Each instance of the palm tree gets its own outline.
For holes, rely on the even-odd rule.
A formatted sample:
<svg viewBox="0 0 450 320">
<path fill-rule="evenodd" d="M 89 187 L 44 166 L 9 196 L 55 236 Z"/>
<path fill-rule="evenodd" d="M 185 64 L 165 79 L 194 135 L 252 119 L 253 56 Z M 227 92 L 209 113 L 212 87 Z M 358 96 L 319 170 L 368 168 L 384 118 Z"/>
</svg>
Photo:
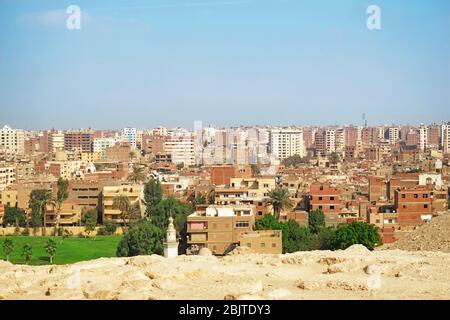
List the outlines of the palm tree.
<svg viewBox="0 0 450 320">
<path fill-rule="evenodd" d="M 134 164 L 133 167 L 133 171 L 129 174 L 128 179 L 136 184 L 139 182 L 143 181 L 146 179 L 146 175 L 144 171 L 144 168 L 137 164 Z"/>
<path fill-rule="evenodd" d="M 61 210 L 62 205 L 67 199 L 69 195 L 67 189 L 68 189 L 69 181 L 61 178 L 59 178 L 57 183 L 58 189 L 56 199 L 55 197 L 54 202 L 56 205 L 56 219 L 55 230 L 58 229 L 59 225 Z"/>
<path fill-rule="evenodd" d="M 281 217 L 280 216 L 281 211 L 286 210 L 292 209 L 293 208 L 293 204 L 290 198 L 290 196 L 289 192 L 287 188 L 276 188 L 271 190 L 268 195 L 270 197 L 267 201 L 273 208 L 275 216 L 277 220 Z"/>
<path fill-rule="evenodd" d="M 120 210 L 120 216 L 122 220 L 123 228 L 126 229 L 128 224 L 141 218 L 141 207 L 139 204 L 139 202 L 131 203 L 129 198 L 124 195 L 119 195 L 113 199 L 113 208 Z"/>
<path fill-rule="evenodd" d="M 46 236 L 46 211 L 47 205 L 51 205 L 52 203 L 54 206 L 54 200 L 51 191 L 46 189 L 36 189 L 31 192 L 30 197 L 29 206 L 32 208 L 37 208 L 42 216 L 43 222 L 43 230 L 42 234 Z"/>
</svg>

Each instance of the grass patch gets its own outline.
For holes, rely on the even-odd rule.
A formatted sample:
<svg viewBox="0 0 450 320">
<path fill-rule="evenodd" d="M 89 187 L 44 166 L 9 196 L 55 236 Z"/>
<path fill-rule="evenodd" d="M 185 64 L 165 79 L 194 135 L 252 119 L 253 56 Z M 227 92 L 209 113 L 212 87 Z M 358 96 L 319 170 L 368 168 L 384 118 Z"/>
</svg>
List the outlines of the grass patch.
<svg viewBox="0 0 450 320">
<path fill-rule="evenodd" d="M 6 260 L 3 250 L 3 243 L 5 238 L 12 239 L 14 246 L 14 250 L 10 257 L 10 262 L 17 264 L 25 264 L 24 259 L 21 255 L 23 246 L 26 244 L 32 245 L 33 255 L 29 264 L 32 265 L 45 265 L 50 264 L 49 259 L 44 248 L 47 241 L 50 238 L 54 239 L 58 245 L 56 254 L 53 259 L 53 264 L 69 264 L 81 261 L 91 260 L 103 257 L 115 257 L 117 246 L 122 236 L 99 236 L 95 238 L 87 238 L 69 237 L 64 239 L 60 237 L 21 236 L 2 236 L 0 239 L 0 260 Z"/>
</svg>

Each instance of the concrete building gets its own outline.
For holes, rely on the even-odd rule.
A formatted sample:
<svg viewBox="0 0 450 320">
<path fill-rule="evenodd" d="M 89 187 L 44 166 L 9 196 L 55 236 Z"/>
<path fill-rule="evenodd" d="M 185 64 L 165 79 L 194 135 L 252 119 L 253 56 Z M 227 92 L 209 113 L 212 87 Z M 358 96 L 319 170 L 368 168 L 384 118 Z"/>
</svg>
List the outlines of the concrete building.
<svg viewBox="0 0 450 320">
<path fill-rule="evenodd" d="M 417 226 L 424 223 L 425 221 L 429 221 L 432 217 L 432 190 L 430 190 L 425 187 L 418 187 L 413 189 L 395 190 L 395 205 L 397 216 L 397 223 L 401 226 Z"/>
<path fill-rule="evenodd" d="M 5 189 L 12 184 L 16 183 L 16 167 L 14 166 L 3 164 L 0 163 L 0 191 L 4 190 Z"/>
<path fill-rule="evenodd" d="M 310 211 L 320 210 L 324 213 L 326 222 L 328 224 L 335 224 L 339 222 L 339 215 L 342 209 L 341 196 L 341 190 L 334 188 L 329 185 L 323 184 L 319 184 L 315 183 L 310 186 L 308 206 Z"/>
<path fill-rule="evenodd" d="M 171 154 L 171 158 L 173 163 L 178 164 L 183 164 L 186 166 L 191 166 L 195 165 L 194 137 L 194 133 L 189 133 L 182 135 L 175 135 L 166 140 L 164 144 L 164 148 L 165 152 Z"/>
<path fill-rule="evenodd" d="M 194 254 L 204 247 L 210 249 L 213 254 L 221 255 L 226 253 L 231 250 L 240 243 L 240 238 L 242 233 L 252 231 L 255 219 L 254 214 L 254 208 L 251 206 L 238 205 L 232 206 L 226 206 L 210 205 L 203 211 L 197 211 L 187 217 L 187 235 L 188 243 L 187 254 Z"/>
<path fill-rule="evenodd" d="M 114 221 L 122 226 L 125 223 L 129 223 L 129 217 L 123 217 L 121 211 L 113 207 L 114 199 L 118 196 L 124 196 L 128 197 L 131 205 L 135 205 L 139 206 L 141 213 L 142 217 L 144 212 L 143 197 L 143 190 L 142 186 L 136 185 L 123 185 L 119 186 L 104 186 L 102 194 L 102 205 L 103 221 Z"/>
<path fill-rule="evenodd" d="M 446 123 L 448 124 L 443 124 L 442 126 L 441 141 L 442 149 L 445 154 L 449 154 L 450 152 L 450 123 Z"/>
<path fill-rule="evenodd" d="M 272 129 L 270 132 L 270 149 L 273 156 L 278 160 L 283 160 L 294 155 L 298 155 L 302 157 L 306 157 L 306 151 L 303 139 L 303 131 L 300 129 Z"/>
<path fill-rule="evenodd" d="M 13 129 L 9 126 L 5 126 L 0 129 L 0 154 L 13 155 L 11 156 L 18 155 L 24 155 L 25 151 L 25 131 L 17 129 Z"/>
<path fill-rule="evenodd" d="M 421 151 L 425 151 L 428 147 L 428 127 L 423 124 L 421 124 L 419 128 L 419 148 Z"/>
<path fill-rule="evenodd" d="M 103 137 L 101 138 L 95 138 L 93 141 L 93 152 L 98 153 L 104 153 L 107 148 L 109 147 L 113 147 L 118 141 L 119 140 L 113 137 Z"/>
<path fill-rule="evenodd" d="M 388 139 L 390 144 L 393 145 L 394 145 L 399 141 L 400 137 L 400 131 L 398 127 L 390 127 L 388 130 Z"/>
<path fill-rule="evenodd" d="M 282 254 L 282 230 L 259 230 L 257 231 L 249 231 L 241 233 L 239 237 L 239 245 L 242 247 L 248 247 L 253 251 L 258 253 L 267 254 Z"/>
<path fill-rule="evenodd" d="M 94 138 L 93 131 L 89 130 L 73 130 L 64 132 L 64 149 L 69 151 L 74 150 L 81 150 L 81 152 L 92 152 L 92 146 Z"/>
<path fill-rule="evenodd" d="M 125 141 L 128 141 L 129 143 L 132 148 L 136 148 L 137 144 L 137 137 L 136 139 L 137 132 L 136 128 L 132 128 L 128 127 L 126 128 L 124 128 L 122 132 L 122 135 Z"/>
</svg>

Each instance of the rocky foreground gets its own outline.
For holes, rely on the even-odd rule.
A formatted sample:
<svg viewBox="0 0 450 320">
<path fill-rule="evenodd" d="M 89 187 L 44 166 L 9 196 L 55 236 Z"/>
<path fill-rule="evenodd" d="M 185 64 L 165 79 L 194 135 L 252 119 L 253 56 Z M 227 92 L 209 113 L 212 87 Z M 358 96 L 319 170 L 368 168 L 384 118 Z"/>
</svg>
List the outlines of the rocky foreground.
<svg viewBox="0 0 450 320">
<path fill-rule="evenodd" d="M 183 256 L 173 259 L 166 259 L 157 255 L 128 258 L 106 258 L 64 266 L 32 266 L 14 265 L 0 261 L 0 299 L 266 299 L 450 299 L 450 254 L 438 252 L 409 252 L 397 250 L 384 250 L 369 252 L 364 246 L 356 245 L 342 251 L 317 251 L 280 255 L 238 254 L 221 258 L 210 256 Z"/>
</svg>

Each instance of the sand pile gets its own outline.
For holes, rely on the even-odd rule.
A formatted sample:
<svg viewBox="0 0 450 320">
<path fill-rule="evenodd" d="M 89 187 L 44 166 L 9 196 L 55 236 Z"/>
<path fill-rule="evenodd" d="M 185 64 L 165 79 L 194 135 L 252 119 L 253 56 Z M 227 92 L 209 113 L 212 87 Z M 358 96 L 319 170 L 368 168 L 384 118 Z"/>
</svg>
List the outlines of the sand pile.
<svg viewBox="0 0 450 320">
<path fill-rule="evenodd" d="M 0 299 L 192 299 L 196 300 L 201 299 L 450 299 L 450 254 L 438 252 L 409 252 L 398 250 L 381 250 L 371 252 L 361 246 L 353 246 L 346 250 L 301 252 L 282 255 L 266 255 L 250 253 L 242 253 L 223 257 L 205 256 L 182 256 L 172 259 L 166 259 L 160 256 L 142 256 L 130 258 L 104 258 L 92 261 L 60 266 L 32 266 L 14 265 L 0 261 Z"/>
<path fill-rule="evenodd" d="M 381 249 L 398 249 L 410 251 L 438 251 L 450 253 L 450 213 L 448 212 L 439 216 L 435 217 L 428 223 L 419 227 L 392 244 L 381 247 Z"/>
</svg>

